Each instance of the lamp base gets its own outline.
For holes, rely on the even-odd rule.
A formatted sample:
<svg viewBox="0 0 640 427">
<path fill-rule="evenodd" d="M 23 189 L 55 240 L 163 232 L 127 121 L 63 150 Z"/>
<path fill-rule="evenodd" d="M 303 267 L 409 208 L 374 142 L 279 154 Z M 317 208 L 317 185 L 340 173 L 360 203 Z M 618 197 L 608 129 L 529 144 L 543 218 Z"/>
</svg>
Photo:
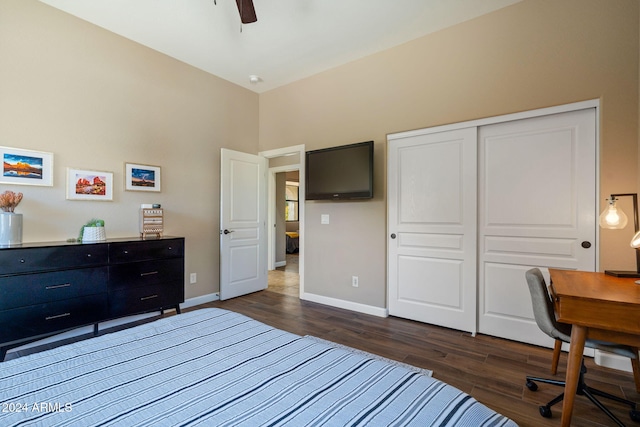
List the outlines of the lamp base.
<svg viewBox="0 0 640 427">
<path fill-rule="evenodd" d="M 640 278 L 640 273 L 633 271 L 619 271 L 605 270 L 605 275 L 610 275 L 615 277 L 628 278 Z"/>
</svg>

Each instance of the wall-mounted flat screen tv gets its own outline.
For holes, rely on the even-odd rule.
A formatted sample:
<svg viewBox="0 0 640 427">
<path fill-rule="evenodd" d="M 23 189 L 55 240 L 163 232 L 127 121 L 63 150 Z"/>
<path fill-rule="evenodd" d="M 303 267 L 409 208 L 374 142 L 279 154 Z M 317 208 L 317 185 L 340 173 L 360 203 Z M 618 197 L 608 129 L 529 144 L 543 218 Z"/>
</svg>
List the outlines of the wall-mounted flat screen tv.
<svg viewBox="0 0 640 427">
<path fill-rule="evenodd" d="M 373 151 L 374 145 L 373 141 L 359 143 L 317 150 L 306 152 L 306 200 L 331 200 L 364 199 L 373 198 Z"/>
</svg>

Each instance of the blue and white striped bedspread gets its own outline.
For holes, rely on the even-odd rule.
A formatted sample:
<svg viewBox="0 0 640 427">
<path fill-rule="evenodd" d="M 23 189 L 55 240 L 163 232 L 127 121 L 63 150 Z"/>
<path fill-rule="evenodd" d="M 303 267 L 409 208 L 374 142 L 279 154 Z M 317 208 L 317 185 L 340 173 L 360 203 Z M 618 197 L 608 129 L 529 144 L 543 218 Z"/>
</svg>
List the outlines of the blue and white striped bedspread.
<svg viewBox="0 0 640 427">
<path fill-rule="evenodd" d="M 133 328 L 8 361 L 0 364 L 0 426 L 181 426 L 343 426 L 350 425 L 383 426 L 516 426 L 513 422 L 482 405 L 466 394 L 438 380 L 405 368 L 273 328 L 237 313 L 219 309 L 204 309 L 162 319 Z"/>
</svg>

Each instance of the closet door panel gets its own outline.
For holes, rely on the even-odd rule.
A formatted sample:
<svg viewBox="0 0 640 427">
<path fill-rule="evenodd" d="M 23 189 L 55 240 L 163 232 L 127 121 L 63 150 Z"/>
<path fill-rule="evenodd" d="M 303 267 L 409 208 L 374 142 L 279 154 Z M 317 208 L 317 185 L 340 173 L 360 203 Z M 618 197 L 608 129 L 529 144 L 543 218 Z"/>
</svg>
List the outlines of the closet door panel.
<svg viewBox="0 0 640 427">
<path fill-rule="evenodd" d="M 535 323 L 528 289 L 524 274 L 530 267 L 540 267 L 548 278 L 547 267 L 594 271 L 596 258 L 595 183 L 595 109 L 583 110 L 484 126 L 479 129 L 479 237 L 479 332 L 540 345 L 551 345 L 551 340 L 539 330 Z M 583 240 L 592 243 L 590 248 L 581 247 Z"/>
<path fill-rule="evenodd" d="M 597 160 L 596 106 L 588 105 L 573 110 L 559 109 L 542 113 L 538 111 L 392 135 L 388 136 L 388 301 L 390 314 L 439 325 L 547 346 L 552 344 L 551 340 L 540 332 L 534 320 L 525 274 L 531 267 L 540 267 L 548 280 L 548 267 L 594 271 L 596 266 L 597 241 L 596 182 Z"/>
<path fill-rule="evenodd" d="M 476 204 L 476 146 L 476 128 L 416 136 L 390 141 L 388 157 L 388 211 L 389 248 L 388 255 L 389 311 L 392 315 L 472 332 L 476 331 Z"/>
</svg>

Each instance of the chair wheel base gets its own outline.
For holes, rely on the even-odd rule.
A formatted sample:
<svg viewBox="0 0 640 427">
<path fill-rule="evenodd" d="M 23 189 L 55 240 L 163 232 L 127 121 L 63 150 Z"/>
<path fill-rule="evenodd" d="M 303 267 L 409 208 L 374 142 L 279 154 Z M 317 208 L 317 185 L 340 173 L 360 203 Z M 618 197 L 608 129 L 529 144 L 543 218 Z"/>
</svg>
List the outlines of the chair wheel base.
<svg viewBox="0 0 640 427">
<path fill-rule="evenodd" d="M 530 391 L 534 391 L 534 392 L 538 390 L 538 385 L 532 381 L 528 381 L 526 382 L 526 386 Z"/>
<path fill-rule="evenodd" d="M 630 417 L 633 421 L 638 422 L 640 422 L 640 411 L 638 410 L 631 410 L 630 413 Z"/>
<path fill-rule="evenodd" d="M 547 418 L 551 418 L 552 416 L 552 412 L 549 406 L 545 405 L 539 407 L 539 411 L 542 417 Z"/>
</svg>

